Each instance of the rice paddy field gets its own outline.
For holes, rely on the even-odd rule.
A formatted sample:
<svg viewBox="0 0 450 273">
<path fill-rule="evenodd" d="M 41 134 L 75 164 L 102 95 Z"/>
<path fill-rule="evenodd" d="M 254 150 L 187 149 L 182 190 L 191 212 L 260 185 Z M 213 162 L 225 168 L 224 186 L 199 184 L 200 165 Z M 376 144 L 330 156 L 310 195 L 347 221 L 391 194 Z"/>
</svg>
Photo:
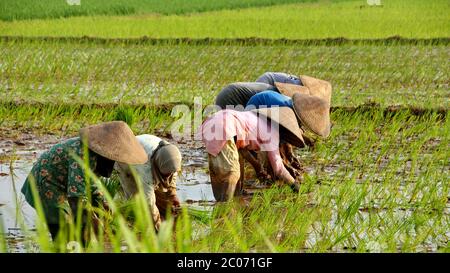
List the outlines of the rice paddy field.
<svg viewBox="0 0 450 273">
<path fill-rule="evenodd" d="M 161 5 L 162 1 L 81 1 L 81 5 L 70 6 L 64 1 L 53 0 L 45 7 L 32 0 L 8 1 L 0 2 L 0 252 L 302 252 L 450 252 L 450 123 L 448 119 L 450 92 L 450 47 L 450 3 L 442 0 L 425 1 L 381 0 L 381 6 L 373 6 L 364 1 L 194 1 L 172 0 L 172 5 Z M 315 147 L 296 150 L 307 173 L 297 195 L 282 186 L 265 187 L 258 182 L 249 167 L 246 174 L 248 195 L 226 203 L 216 203 L 212 194 L 207 167 L 206 153 L 200 141 L 191 138 L 177 139 L 172 135 L 172 124 L 179 118 L 171 113 L 174 105 L 183 104 L 193 111 L 196 103 L 211 104 L 220 89 L 232 82 L 253 81 L 266 71 L 281 71 L 299 75 L 309 75 L 329 81 L 333 87 L 331 116 L 333 127 L 329 138 L 317 141 Z M 87 247 L 80 249 L 69 248 L 66 241 L 51 242 L 41 212 L 26 205 L 20 189 L 35 160 L 47 149 L 60 141 L 76 135 L 82 126 L 118 119 L 127 121 L 136 134 L 148 133 L 158 135 L 179 146 L 183 156 L 183 171 L 176 184 L 183 209 L 176 221 L 169 216 L 158 233 L 154 232 L 144 197 L 139 195 L 133 202 L 123 201 L 115 179 L 104 180 L 93 177 L 91 182 L 103 189 L 113 212 L 98 211 L 104 228 Z M 66 228 L 74 241 L 80 241 L 79 228 L 69 223 Z"/>
<path fill-rule="evenodd" d="M 164 16 L 160 13 L 129 14 L 122 16 L 113 15 L 114 11 L 101 15 L 62 17 L 57 11 L 52 14 L 59 19 L 9 20 L 0 22 L 0 34 L 11 36 L 52 36 L 124 38 L 148 37 L 155 38 L 243 38 L 254 37 L 276 39 L 312 39 L 342 37 L 356 39 L 374 39 L 398 35 L 409 38 L 421 38 L 448 37 L 449 21 L 449 3 L 445 0 L 422 1 L 418 0 L 395 0 L 383 1 L 381 6 L 369 5 L 364 0 L 350 1 L 341 0 L 295 1 L 277 1 L 280 5 L 265 7 L 256 7 L 244 9 L 232 9 L 229 4 L 223 7 L 222 3 L 233 3 L 236 8 L 247 3 L 262 5 L 275 2 L 265 1 L 205 1 L 201 0 L 193 1 L 176 0 L 194 8 L 200 2 L 207 2 L 207 12 L 177 14 L 172 8 L 180 5 L 168 5 L 170 15 Z M 140 3 L 163 2 L 157 0 L 153 1 L 139 1 Z M 306 2 L 306 3 L 281 5 L 283 3 Z M 3 5 L 10 6 L 12 1 L 5 1 Z M 19 9 L 25 12 L 31 9 L 29 5 L 24 9 Z M 37 9 L 32 6 L 32 13 Z M 213 10 L 222 6 L 221 10 Z M 85 2 L 96 2 L 95 0 Z"/>
</svg>

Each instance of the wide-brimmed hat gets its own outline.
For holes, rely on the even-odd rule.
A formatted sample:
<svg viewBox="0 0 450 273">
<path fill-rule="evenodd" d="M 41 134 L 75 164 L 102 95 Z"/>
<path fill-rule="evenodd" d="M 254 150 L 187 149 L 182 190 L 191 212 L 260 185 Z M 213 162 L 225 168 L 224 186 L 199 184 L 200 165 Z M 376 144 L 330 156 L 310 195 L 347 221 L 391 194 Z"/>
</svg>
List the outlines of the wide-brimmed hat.
<svg viewBox="0 0 450 273">
<path fill-rule="evenodd" d="M 329 137 L 331 125 L 330 120 L 330 106 L 325 100 L 315 96 L 307 95 L 299 93 L 293 94 L 293 106 L 295 113 L 299 119 L 302 125 L 314 133 L 322 137 Z"/>
<path fill-rule="evenodd" d="M 87 143 L 90 150 L 108 159 L 122 163 L 129 164 L 143 164 L 147 162 L 148 156 L 143 147 L 139 142 L 127 124 L 122 121 L 113 121 L 90 126 L 80 129 L 80 136 L 83 141 L 87 140 Z"/>
<path fill-rule="evenodd" d="M 287 83 L 277 82 L 275 82 L 275 85 L 280 93 L 286 96 L 291 97 L 296 93 L 308 94 L 309 96 L 310 92 L 309 89 L 307 87 L 299 85 Z"/>
<path fill-rule="evenodd" d="M 304 147 L 305 143 L 302 136 L 303 132 L 299 126 L 296 116 L 293 110 L 289 107 L 272 107 L 268 108 L 264 108 L 254 109 L 252 111 L 257 113 L 268 118 L 272 121 L 278 123 L 280 126 L 280 133 L 282 134 L 282 138 L 289 143 L 298 147 Z"/>
<path fill-rule="evenodd" d="M 304 75 L 300 76 L 303 85 L 290 84 L 288 83 L 275 82 L 275 85 L 281 94 L 285 95 L 292 98 L 294 94 L 299 93 L 307 95 L 315 96 L 327 101 L 327 103 L 331 105 L 331 100 L 332 88 L 330 83 L 326 81 L 314 78 Z"/>
</svg>

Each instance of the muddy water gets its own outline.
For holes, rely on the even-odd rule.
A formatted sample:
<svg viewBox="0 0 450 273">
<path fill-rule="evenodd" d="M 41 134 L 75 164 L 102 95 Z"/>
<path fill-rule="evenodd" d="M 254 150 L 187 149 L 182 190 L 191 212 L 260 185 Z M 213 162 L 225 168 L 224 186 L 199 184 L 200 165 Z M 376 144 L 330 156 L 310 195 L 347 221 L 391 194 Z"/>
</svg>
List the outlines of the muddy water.
<svg viewBox="0 0 450 273">
<path fill-rule="evenodd" d="M 209 176 L 206 172 L 207 166 L 207 160 L 206 155 L 201 147 L 196 147 L 192 145 L 179 145 L 180 150 L 183 158 L 183 166 L 182 175 L 178 177 L 177 186 L 177 194 L 182 202 L 193 203 L 201 201 L 206 202 L 213 202 L 214 198 L 210 182 Z"/>
<path fill-rule="evenodd" d="M 9 251 L 16 252 L 30 251 L 30 248 L 25 249 L 26 240 L 21 231 L 23 225 L 33 230 L 35 217 L 35 211 L 24 201 L 20 190 L 27 175 L 31 168 L 34 161 L 47 149 L 64 138 L 53 136 L 46 136 L 35 138 L 29 135 L 21 135 L 15 140 L 0 140 L 0 218 L 3 222 L 3 231 L 7 239 Z M 183 171 L 177 182 L 177 192 L 181 201 L 186 205 L 208 210 L 215 204 L 207 171 L 207 157 L 200 143 L 177 143 L 183 157 Z M 342 175 L 340 165 L 327 164 L 321 171 L 328 176 Z M 312 247 L 321 237 L 320 228 L 312 231 L 308 237 L 307 247 Z M 430 252 L 436 251 L 437 246 L 434 242 L 420 247 L 417 251 Z M 333 211 L 333 216 L 329 224 L 330 229 L 334 228 L 338 218 L 337 211 Z M 312 164 L 305 167 L 309 175 L 315 175 L 319 168 L 313 168 Z M 364 208 L 360 208 L 361 221 L 367 220 L 369 213 Z M 408 216 L 410 211 L 399 210 L 400 218 Z M 384 247 L 374 244 L 372 251 L 376 252 Z M 446 214 L 450 214 L 450 200 L 444 212 Z M 341 248 L 332 250 L 341 252 L 346 250 Z M 17 217 L 17 215 L 23 215 L 23 221 Z M 384 211 L 377 213 L 382 217 Z M 450 233 L 446 233 L 446 238 L 450 237 Z M 363 232 L 360 237 L 367 237 Z M 14 157 L 12 163 L 8 158 Z M 365 176 L 359 179 L 365 180 Z M 253 189 L 245 189 L 251 192 Z"/>
<path fill-rule="evenodd" d="M 45 136 L 37 138 L 25 134 L 14 140 L 0 140 L 0 220 L 2 221 L 3 233 L 7 239 L 9 251 L 16 252 L 20 252 L 25 251 L 24 238 L 24 234 L 21 233 L 22 227 L 26 227 L 33 232 L 36 214 L 34 209 L 25 201 L 23 196 L 20 191 L 23 184 L 35 160 L 46 150 L 63 139 L 55 136 Z M 194 144 L 182 144 L 178 146 L 183 156 L 183 170 L 177 181 L 177 193 L 180 200 L 183 204 L 197 208 L 209 210 L 214 203 L 214 198 L 209 180 L 209 175 L 205 172 L 207 165 L 206 155 L 200 147 L 195 147 Z"/>
<path fill-rule="evenodd" d="M 15 251 L 21 251 L 24 247 L 21 243 L 23 240 L 22 227 L 25 226 L 30 229 L 34 229 L 34 222 L 36 215 L 35 210 L 27 203 L 26 203 L 20 190 L 27 175 L 29 170 L 26 166 L 26 161 L 19 160 L 12 164 L 14 170 L 12 174 L 11 173 L 10 164 L 0 164 L 0 172 L 3 176 L 0 176 L 0 220 L 2 221 L 3 231 L 11 248 Z"/>
</svg>

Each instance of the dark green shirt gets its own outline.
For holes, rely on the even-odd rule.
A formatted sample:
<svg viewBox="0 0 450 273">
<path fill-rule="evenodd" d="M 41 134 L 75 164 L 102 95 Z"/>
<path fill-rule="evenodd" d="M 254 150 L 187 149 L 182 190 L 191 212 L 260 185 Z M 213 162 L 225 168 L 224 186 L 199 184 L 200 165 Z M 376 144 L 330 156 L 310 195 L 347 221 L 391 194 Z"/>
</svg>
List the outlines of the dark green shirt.
<svg viewBox="0 0 450 273">
<path fill-rule="evenodd" d="M 72 157 L 72 153 L 83 159 L 83 148 L 79 136 L 57 144 L 41 155 L 34 165 L 21 190 L 24 195 L 26 200 L 31 206 L 35 207 L 34 201 L 30 185 L 30 178 L 34 178 L 47 221 L 53 224 L 59 223 L 59 217 L 60 209 L 68 209 L 68 197 L 75 197 L 82 198 L 86 197 L 86 186 L 85 175 L 81 167 L 76 160 Z M 89 153 L 89 164 L 91 169 L 94 170 L 96 165 L 97 159 L 95 153 Z M 93 199 L 101 197 L 101 194 L 92 187 L 93 191 Z"/>
<path fill-rule="evenodd" d="M 231 109 L 236 110 L 243 111 L 250 98 L 254 95 L 260 92 L 268 90 L 277 90 L 276 87 L 270 85 L 265 83 L 249 82 L 239 82 L 230 84 L 224 88 L 220 91 L 216 98 L 215 104 L 219 106 L 222 109 L 230 109 L 229 107 L 234 106 L 232 107 L 240 106 L 242 109 L 232 108 Z"/>
</svg>

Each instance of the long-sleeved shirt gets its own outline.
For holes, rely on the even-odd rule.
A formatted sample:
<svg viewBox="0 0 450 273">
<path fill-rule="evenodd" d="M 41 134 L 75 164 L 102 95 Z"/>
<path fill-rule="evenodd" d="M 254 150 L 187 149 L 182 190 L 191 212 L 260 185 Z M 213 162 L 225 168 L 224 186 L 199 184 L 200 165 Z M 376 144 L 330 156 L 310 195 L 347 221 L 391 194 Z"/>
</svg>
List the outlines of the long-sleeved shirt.
<svg viewBox="0 0 450 273">
<path fill-rule="evenodd" d="M 243 148 L 250 150 L 267 152 L 268 159 L 276 176 L 288 182 L 293 182 L 294 178 L 290 174 L 284 166 L 279 150 L 280 137 L 278 128 L 263 117 L 259 117 L 253 112 L 247 111 L 243 112 L 231 110 L 221 110 L 204 121 L 200 129 L 202 135 L 202 139 L 205 144 L 207 152 L 213 156 L 217 156 L 225 145 L 226 141 L 232 139 L 236 136 L 236 145 L 238 149 Z"/>
<path fill-rule="evenodd" d="M 249 110 L 254 109 L 272 107 L 272 106 L 287 107 L 293 108 L 293 103 L 291 98 L 289 97 L 274 91 L 268 90 L 269 91 L 264 91 L 257 94 L 251 97 L 246 106 L 246 110 L 249 109 Z"/>
<path fill-rule="evenodd" d="M 157 200 L 156 191 L 173 193 L 172 196 L 176 196 L 176 172 L 174 175 L 168 185 L 157 184 L 153 176 L 152 167 L 153 169 L 152 161 L 150 159 L 157 148 L 162 139 L 153 135 L 143 134 L 136 137 L 147 153 L 149 160 L 144 164 L 132 165 L 140 179 L 142 188 L 150 208 L 155 225 L 159 226 L 161 221 L 160 212 L 156 204 Z M 138 186 L 136 183 L 129 165 L 124 163 L 117 163 L 114 168 L 118 171 L 121 182 L 122 188 L 124 191 L 126 198 L 130 198 L 138 192 Z M 164 202 L 164 206 L 168 206 L 166 203 L 174 200 L 161 200 L 160 203 Z"/>
<path fill-rule="evenodd" d="M 223 88 L 218 94 L 216 98 L 215 104 L 219 106 L 221 109 L 225 109 L 230 106 L 235 107 L 240 105 L 243 109 L 251 97 L 256 94 L 262 91 L 269 90 L 277 90 L 274 86 L 264 83 L 258 82 L 239 82 L 230 84 Z M 238 110 L 237 108 L 233 110 Z"/>
<path fill-rule="evenodd" d="M 76 155 L 84 159 L 82 142 L 78 136 L 64 141 L 55 145 L 47 151 L 43 153 L 33 166 L 21 190 L 25 197 L 25 199 L 32 207 L 36 207 L 30 184 L 33 180 L 35 182 L 44 211 L 47 222 L 53 224 L 59 223 L 60 209 L 69 206 L 68 199 L 72 197 L 81 198 L 86 198 L 87 194 L 87 190 L 91 190 L 93 193 L 92 197 L 99 203 L 102 199 L 101 194 L 93 184 L 90 189 L 86 188 L 85 174 L 82 168 L 72 155 Z M 97 163 L 97 155 L 91 152 L 89 155 L 89 167 L 94 170 Z"/>
</svg>

